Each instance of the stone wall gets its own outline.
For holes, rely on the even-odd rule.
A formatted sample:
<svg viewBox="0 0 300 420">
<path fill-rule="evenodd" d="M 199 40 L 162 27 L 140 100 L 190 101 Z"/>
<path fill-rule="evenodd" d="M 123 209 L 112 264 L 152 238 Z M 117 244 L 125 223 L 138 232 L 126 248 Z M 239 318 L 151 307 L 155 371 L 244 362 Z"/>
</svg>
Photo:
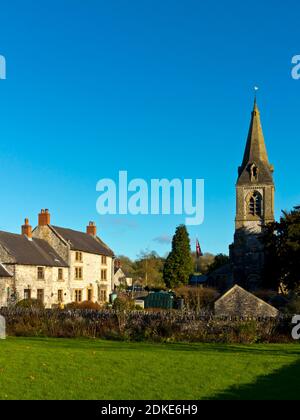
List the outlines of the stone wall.
<svg viewBox="0 0 300 420">
<path fill-rule="evenodd" d="M 49 243 L 50 245 L 65 262 L 69 265 L 69 249 L 70 249 L 69 245 L 64 242 L 50 227 L 46 225 L 47 226 L 38 226 L 34 229 L 33 233 L 33 237 L 37 238 L 42 239 Z"/>
<path fill-rule="evenodd" d="M 7 300 L 13 287 L 13 280 L 11 277 L 7 278 L 0 277 L 0 308 L 3 307 L 7 306 Z"/>
<path fill-rule="evenodd" d="M 222 296 L 219 300 L 215 302 L 215 316 L 226 316 L 249 317 L 276 317 L 279 315 L 279 311 L 277 309 L 238 286 L 234 286 L 234 287 Z"/>
</svg>

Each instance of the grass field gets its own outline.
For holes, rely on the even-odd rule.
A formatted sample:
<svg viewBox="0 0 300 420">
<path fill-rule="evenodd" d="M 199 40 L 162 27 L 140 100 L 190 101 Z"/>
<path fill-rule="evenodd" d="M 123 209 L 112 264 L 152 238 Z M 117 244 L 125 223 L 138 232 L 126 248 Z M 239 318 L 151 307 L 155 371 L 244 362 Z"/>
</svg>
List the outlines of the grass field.
<svg viewBox="0 0 300 420">
<path fill-rule="evenodd" d="M 225 399 L 300 399 L 300 345 L 269 345 L 235 346 L 200 344 L 155 344 L 114 342 L 95 340 L 73 340 L 18 338 L 11 338 L 0 341 L 0 399 Z"/>
</svg>

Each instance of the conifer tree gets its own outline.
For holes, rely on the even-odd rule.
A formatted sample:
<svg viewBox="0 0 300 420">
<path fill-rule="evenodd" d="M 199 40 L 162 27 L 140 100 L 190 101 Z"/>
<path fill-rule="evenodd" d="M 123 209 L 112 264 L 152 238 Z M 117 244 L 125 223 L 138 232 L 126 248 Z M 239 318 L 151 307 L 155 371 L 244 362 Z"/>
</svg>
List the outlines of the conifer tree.
<svg viewBox="0 0 300 420">
<path fill-rule="evenodd" d="M 164 280 L 168 288 L 174 288 L 179 286 L 188 284 L 189 278 L 193 271 L 193 261 L 191 253 L 190 242 L 189 236 L 185 225 L 181 225 L 177 227 L 174 237 L 172 241 L 172 250 L 168 256 L 164 266 L 163 275 Z"/>
</svg>

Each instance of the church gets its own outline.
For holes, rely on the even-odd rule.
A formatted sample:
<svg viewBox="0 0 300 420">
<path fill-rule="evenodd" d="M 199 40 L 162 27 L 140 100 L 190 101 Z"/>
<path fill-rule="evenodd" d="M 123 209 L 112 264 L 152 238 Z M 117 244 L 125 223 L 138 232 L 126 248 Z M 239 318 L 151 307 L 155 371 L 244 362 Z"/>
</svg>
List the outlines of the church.
<svg viewBox="0 0 300 420">
<path fill-rule="evenodd" d="M 274 195 L 275 189 L 273 176 L 274 168 L 269 161 L 262 128 L 259 109 L 255 100 L 246 146 L 242 163 L 238 170 L 238 178 L 236 186 L 236 210 L 234 244 L 230 248 L 230 256 L 233 268 L 233 276 L 234 282 L 250 290 L 254 290 L 260 287 L 262 283 L 263 270 L 264 264 L 264 252 L 263 245 L 260 239 L 263 229 L 265 225 L 274 221 Z"/>
<path fill-rule="evenodd" d="M 264 226 L 274 221 L 274 196 L 275 188 L 273 176 L 274 168 L 270 163 L 264 138 L 260 115 L 256 99 L 255 100 L 245 150 L 241 166 L 238 169 L 238 176 L 236 186 L 236 209 L 234 243 L 229 247 L 230 253 L 230 263 L 209 275 L 208 280 L 208 285 L 224 291 L 235 284 L 237 284 L 248 290 L 253 291 L 262 286 L 264 262 L 264 248 L 261 238 Z"/>
</svg>

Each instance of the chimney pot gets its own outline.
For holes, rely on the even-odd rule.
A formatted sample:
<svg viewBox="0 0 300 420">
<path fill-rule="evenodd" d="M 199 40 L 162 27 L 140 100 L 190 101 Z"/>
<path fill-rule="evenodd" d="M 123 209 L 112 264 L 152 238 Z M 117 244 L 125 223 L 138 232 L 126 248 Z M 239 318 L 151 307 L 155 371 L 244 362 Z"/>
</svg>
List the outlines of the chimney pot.
<svg viewBox="0 0 300 420">
<path fill-rule="evenodd" d="M 87 232 L 86 230 L 87 234 L 88 234 L 92 236 L 96 236 L 97 234 L 97 228 L 95 222 L 90 221 L 88 226 L 87 227 Z"/>
<path fill-rule="evenodd" d="M 38 225 L 41 226 L 45 226 L 50 225 L 50 214 L 48 209 L 42 209 L 38 217 Z"/>
<path fill-rule="evenodd" d="M 30 240 L 32 237 L 32 228 L 30 224 L 29 223 L 29 219 L 27 218 L 26 217 L 24 225 L 22 227 L 22 235 L 24 235 L 28 237 Z"/>
</svg>

